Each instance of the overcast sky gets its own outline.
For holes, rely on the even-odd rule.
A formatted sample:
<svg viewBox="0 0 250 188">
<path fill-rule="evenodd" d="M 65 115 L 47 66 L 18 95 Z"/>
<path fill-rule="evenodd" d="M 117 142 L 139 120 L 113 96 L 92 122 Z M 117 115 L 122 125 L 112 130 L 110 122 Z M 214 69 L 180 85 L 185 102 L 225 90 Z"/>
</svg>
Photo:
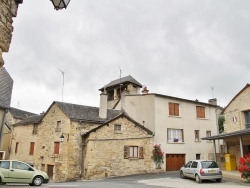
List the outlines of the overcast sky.
<svg viewBox="0 0 250 188">
<path fill-rule="evenodd" d="M 62 92 L 63 76 L 60 70 L 64 71 L 64 87 L 63 102 L 93 106 L 99 106 L 99 89 L 111 81 L 120 78 L 119 66 L 122 71 L 122 77 L 130 75 L 142 84 L 147 86 L 150 93 L 156 93 L 205 102 L 214 97 L 218 99 L 218 104 L 225 107 L 230 101 L 250 80 L 250 0 L 244 0 L 71 0 L 67 9 L 56 11 L 49 0 L 24 0 L 23 4 L 19 5 L 18 15 L 14 20 L 14 31 L 11 46 L 8 53 L 4 53 L 5 67 L 14 80 L 11 106 L 32 112 L 39 113 L 47 110 L 53 101 L 62 101 Z"/>
</svg>

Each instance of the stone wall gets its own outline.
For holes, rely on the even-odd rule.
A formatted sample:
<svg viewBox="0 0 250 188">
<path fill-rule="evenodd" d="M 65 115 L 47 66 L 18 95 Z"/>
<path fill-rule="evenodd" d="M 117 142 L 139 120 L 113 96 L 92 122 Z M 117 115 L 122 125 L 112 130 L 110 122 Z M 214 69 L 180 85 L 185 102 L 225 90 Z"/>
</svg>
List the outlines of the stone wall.
<svg viewBox="0 0 250 188">
<path fill-rule="evenodd" d="M 143 130 L 132 122 L 125 118 L 119 118 L 114 121 L 98 129 L 90 134 L 85 140 L 85 145 L 83 157 L 84 159 L 84 179 L 97 179 L 106 177 L 111 176 L 119 176 L 135 174 L 139 174 L 153 172 L 153 161 L 151 157 L 153 145 L 153 136 L 148 134 Z M 124 146 L 134 146 L 143 147 L 143 158 L 124 158 Z M 121 124 L 121 131 L 119 132 L 114 131 L 114 124 Z"/>
<path fill-rule="evenodd" d="M 226 109 L 224 113 L 225 119 L 224 125 L 224 129 L 225 133 L 229 133 L 235 131 L 241 130 L 246 128 L 245 126 L 244 111 L 246 110 L 250 110 L 250 87 L 245 88 L 237 97 L 230 103 L 230 104 Z M 233 121 L 233 117 L 236 117 L 237 121 Z"/>
<path fill-rule="evenodd" d="M 17 13 L 17 10 L 18 6 L 15 0 L 0 0 L 0 67 L 2 67 L 4 63 L 4 61 L 2 57 L 2 52 L 8 52 L 9 50 L 10 45 L 12 37 L 13 28 L 12 23 L 13 25 L 13 17 L 16 17 Z"/>
</svg>

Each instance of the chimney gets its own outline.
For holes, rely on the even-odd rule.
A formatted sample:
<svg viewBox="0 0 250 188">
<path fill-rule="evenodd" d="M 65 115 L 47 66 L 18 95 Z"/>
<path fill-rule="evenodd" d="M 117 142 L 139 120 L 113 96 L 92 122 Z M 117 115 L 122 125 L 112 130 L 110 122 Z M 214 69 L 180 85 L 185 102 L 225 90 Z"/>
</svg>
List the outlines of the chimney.
<svg viewBox="0 0 250 188">
<path fill-rule="evenodd" d="M 148 91 L 147 86 L 144 85 L 142 88 L 142 94 L 148 94 L 149 90 Z"/>
<path fill-rule="evenodd" d="M 215 98 L 211 99 L 210 100 L 209 98 L 208 103 L 213 105 L 217 105 L 217 99 Z"/>
<path fill-rule="evenodd" d="M 107 98 L 106 89 L 103 90 L 105 91 L 100 94 L 100 102 L 99 113 L 99 117 L 105 119 L 107 118 Z"/>
</svg>

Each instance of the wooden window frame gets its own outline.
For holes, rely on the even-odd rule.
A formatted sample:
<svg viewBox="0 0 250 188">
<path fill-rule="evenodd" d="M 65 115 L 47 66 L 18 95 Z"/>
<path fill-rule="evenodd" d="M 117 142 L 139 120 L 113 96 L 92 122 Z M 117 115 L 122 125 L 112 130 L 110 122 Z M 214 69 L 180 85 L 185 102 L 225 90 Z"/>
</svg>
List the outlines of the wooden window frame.
<svg viewBox="0 0 250 188">
<path fill-rule="evenodd" d="M 59 154 L 60 148 L 60 142 L 54 142 L 54 154 Z"/>
<path fill-rule="evenodd" d="M 144 159 L 144 148 L 139 146 L 124 146 L 124 159 Z M 136 151 L 137 151 L 135 156 L 135 149 L 136 147 Z M 131 151 L 131 147 L 132 149 L 132 154 Z"/>
<path fill-rule="evenodd" d="M 180 104 L 176 103 L 169 102 L 169 115 L 172 116 L 179 116 L 179 105 Z"/>
<path fill-rule="evenodd" d="M 197 118 L 205 118 L 206 117 L 205 114 L 205 107 L 203 106 L 196 106 L 196 114 Z"/>
<path fill-rule="evenodd" d="M 34 155 L 35 143 L 36 142 L 30 142 L 30 148 L 29 155 Z"/>
</svg>

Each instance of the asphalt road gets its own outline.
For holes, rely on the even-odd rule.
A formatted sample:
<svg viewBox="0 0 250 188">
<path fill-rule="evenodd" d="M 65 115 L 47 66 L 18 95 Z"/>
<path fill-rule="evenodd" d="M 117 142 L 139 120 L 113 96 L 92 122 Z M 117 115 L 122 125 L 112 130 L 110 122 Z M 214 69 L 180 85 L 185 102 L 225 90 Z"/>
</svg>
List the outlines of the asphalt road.
<svg viewBox="0 0 250 188">
<path fill-rule="evenodd" d="M 41 188 L 99 188 L 154 188 L 158 188 L 162 187 L 169 188 L 196 188 L 200 187 L 205 188 L 242 188 L 246 187 L 250 188 L 250 184 L 245 183 L 239 180 L 224 178 L 222 182 L 218 183 L 214 181 L 206 181 L 200 184 L 196 183 L 193 179 L 181 179 L 179 176 L 179 172 L 164 172 L 166 173 L 154 174 L 136 175 L 132 176 L 118 177 L 110 178 L 101 180 L 85 181 L 70 182 L 60 183 L 50 183 L 42 185 Z M 22 188 L 31 187 L 28 185 L 22 185 L 8 184 L 6 185 L 0 185 L 1 188 Z"/>
</svg>

